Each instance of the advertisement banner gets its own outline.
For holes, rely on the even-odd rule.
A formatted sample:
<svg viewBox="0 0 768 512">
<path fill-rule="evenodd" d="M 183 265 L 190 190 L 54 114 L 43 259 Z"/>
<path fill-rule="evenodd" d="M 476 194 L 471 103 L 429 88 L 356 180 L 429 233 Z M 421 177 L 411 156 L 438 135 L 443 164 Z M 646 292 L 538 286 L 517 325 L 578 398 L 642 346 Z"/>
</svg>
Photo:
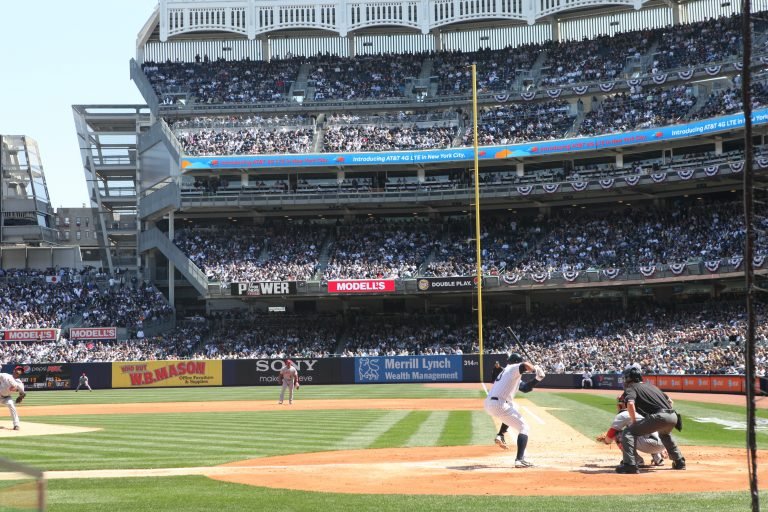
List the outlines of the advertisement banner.
<svg viewBox="0 0 768 512">
<path fill-rule="evenodd" d="M 686 391 L 711 392 L 711 378 L 704 376 L 683 376 L 682 381 L 682 389 Z"/>
<path fill-rule="evenodd" d="M 711 379 L 711 392 L 718 392 L 731 393 L 735 394 L 744 392 L 744 376 L 713 376 Z"/>
<path fill-rule="evenodd" d="M 369 279 L 367 280 L 338 280 L 328 281 L 327 286 L 328 293 L 336 293 L 340 294 L 355 293 L 370 293 L 395 292 L 395 280 L 389 279 Z"/>
<path fill-rule="evenodd" d="M 474 159 L 474 149 L 469 147 L 414 151 L 272 155 L 204 156 L 183 156 L 180 160 L 181 168 L 186 171 L 203 169 L 208 170 L 296 167 L 319 167 L 400 165 L 418 163 L 454 163 L 469 162 Z M 482 146 L 477 154 L 480 161 L 504 160 L 544 155 L 551 155 L 623 147 L 646 143 L 674 140 L 717 133 L 741 128 L 744 124 L 744 115 L 739 113 L 694 122 L 621 133 L 569 139 L 541 141 L 499 146 Z M 768 109 L 758 109 L 752 112 L 753 124 L 760 125 L 768 123 Z"/>
<path fill-rule="evenodd" d="M 477 278 L 469 276 L 467 277 L 455 277 L 433 278 L 421 278 L 417 280 L 417 287 L 420 292 L 434 291 L 447 291 L 470 290 L 477 287 Z"/>
<path fill-rule="evenodd" d="M 188 360 L 184 361 L 158 361 L 116 362 L 112 363 L 112 388 L 165 387 L 187 387 L 218 386 L 222 385 L 222 362 L 218 360 Z"/>
<path fill-rule="evenodd" d="M 117 327 L 98 327 L 78 328 L 70 328 L 70 339 L 76 340 L 81 339 L 95 339 L 100 340 L 105 339 L 109 339 L 113 340 L 117 339 Z"/>
<path fill-rule="evenodd" d="M 656 386 L 663 390 L 675 391 L 679 391 L 683 390 L 683 380 L 681 376 L 677 375 L 657 375 L 657 382 Z"/>
<path fill-rule="evenodd" d="M 612 374 L 600 374 L 594 375 L 592 379 L 594 387 L 597 389 L 623 389 L 623 375 L 618 373 L 614 373 Z M 581 378 L 580 374 L 579 376 L 580 380 Z"/>
<path fill-rule="evenodd" d="M 26 365 L 22 365 L 26 371 L 19 379 L 25 386 L 25 391 L 36 390 L 44 390 L 71 389 L 71 384 L 73 372 L 71 364 L 38 364 Z M 12 367 L 7 371 L 12 373 Z"/>
<path fill-rule="evenodd" d="M 449 355 L 445 356 L 403 356 L 369 357 L 355 357 L 355 383 L 385 383 L 408 382 L 461 382 L 463 378 L 463 358 L 459 355 Z"/>
<path fill-rule="evenodd" d="M 230 288 L 232 295 L 239 296 L 274 296 L 293 295 L 297 293 L 297 284 L 293 281 L 278 281 L 276 282 L 247 282 L 231 283 Z"/>
<path fill-rule="evenodd" d="M 55 341 L 59 338 L 60 329 L 14 329 L 10 330 L 5 330 L 3 333 L 2 339 L 6 341 Z"/>
<path fill-rule="evenodd" d="M 230 360 L 224 361 L 224 385 L 247 386 L 279 386 L 278 373 L 285 365 L 284 360 L 278 359 L 264 360 Z M 331 358 L 323 359 L 311 358 L 303 359 L 291 359 L 299 375 L 299 383 L 304 384 L 328 384 L 351 383 L 352 363 L 351 358 Z M 347 371 L 348 378 L 345 380 L 343 376 L 345 365 L 349 367 Z"/>
</svg>

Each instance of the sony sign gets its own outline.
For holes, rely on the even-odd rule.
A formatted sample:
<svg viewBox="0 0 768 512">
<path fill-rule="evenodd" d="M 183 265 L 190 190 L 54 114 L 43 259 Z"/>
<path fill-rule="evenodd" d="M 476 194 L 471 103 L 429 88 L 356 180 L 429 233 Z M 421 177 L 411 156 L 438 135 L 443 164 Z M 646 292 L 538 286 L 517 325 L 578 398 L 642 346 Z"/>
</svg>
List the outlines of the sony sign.
<svg viewBox="0 0 768 512">
<path fill-rule="evenodd" d="M 285 361 L 281 360 L 258 360 L 256 363 L 256 371 L 264 372 L 271 371 L 278 372 L 285 367 Z M 297 360 L 293 361 L 293 365 L 299 372 L 304 371 L 312 371 L 318 360 Z"/>
</svg>

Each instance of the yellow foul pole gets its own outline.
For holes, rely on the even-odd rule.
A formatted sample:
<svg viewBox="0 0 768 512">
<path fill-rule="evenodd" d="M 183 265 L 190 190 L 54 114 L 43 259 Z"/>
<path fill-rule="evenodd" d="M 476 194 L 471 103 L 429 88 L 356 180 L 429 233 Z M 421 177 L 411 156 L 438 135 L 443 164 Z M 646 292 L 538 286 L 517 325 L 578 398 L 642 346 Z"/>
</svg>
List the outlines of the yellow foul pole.
<svg viewBox="0 0 768 512">
<path fill-rule="evenodd" d="M 479 362 L 480 381 L 484 387 L 483 340 L 483 313 L 482 290 L 482 271 L 481 248 L 481 234 L 479 188 L 479 159 L 478 136 L 478 115 L 477 92 L 476 64 L 471 65 L 472 84 L 473 136 L 474 160 L 474 192 L 475 214 L 476 269 L 477 291 L 478 330 Z"/>
</svg>

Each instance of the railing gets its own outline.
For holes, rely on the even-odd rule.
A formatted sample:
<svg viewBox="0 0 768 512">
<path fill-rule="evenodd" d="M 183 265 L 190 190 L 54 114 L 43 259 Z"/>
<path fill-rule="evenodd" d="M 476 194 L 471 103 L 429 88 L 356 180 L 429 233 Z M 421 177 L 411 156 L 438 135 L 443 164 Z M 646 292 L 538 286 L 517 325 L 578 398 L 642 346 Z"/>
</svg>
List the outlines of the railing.
<svg viewBox="0 0 768 512">
<path fill-rule="evenodd" d="M 204 272 L 192 262 L 186 254 L 185 254 L 162 233 L 156 227 L 149 230 L 141 232 L 139 238 L 139 251 L 144 252 L 156 248 L 162 252 L 175 266 L 200 294 L 204 296 L 208 294 L 208 279 Z"/>
</svg>

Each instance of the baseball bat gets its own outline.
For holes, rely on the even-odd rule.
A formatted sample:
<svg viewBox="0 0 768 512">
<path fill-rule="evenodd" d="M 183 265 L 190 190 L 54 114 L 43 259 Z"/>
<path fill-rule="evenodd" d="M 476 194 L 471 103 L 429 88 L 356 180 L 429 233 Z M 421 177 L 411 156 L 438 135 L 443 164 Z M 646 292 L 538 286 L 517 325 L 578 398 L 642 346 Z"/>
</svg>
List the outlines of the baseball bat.
<svg viewBox="0 0 768 512">
<path fill-rule="evenodd" d="M 532 364 L 534 364 L 532 360 L 525 349 L 518 335 L 514 332 L 510 326 L 507 326 L 506 329 L 512 338 L 519 348 L 526 360 Z"/>
</svg>

